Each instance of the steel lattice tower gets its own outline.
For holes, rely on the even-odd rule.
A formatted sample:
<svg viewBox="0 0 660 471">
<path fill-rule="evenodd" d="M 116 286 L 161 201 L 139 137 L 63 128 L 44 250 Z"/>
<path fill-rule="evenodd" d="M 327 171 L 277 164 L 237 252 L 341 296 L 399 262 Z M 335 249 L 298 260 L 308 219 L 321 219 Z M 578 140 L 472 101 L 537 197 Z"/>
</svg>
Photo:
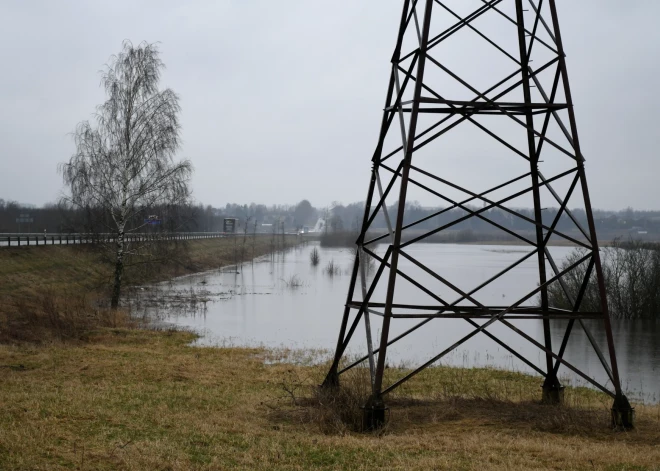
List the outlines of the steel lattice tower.
<svg viewBox="0 0 660 471">
<path fill-rule="evenodd" d="M 477 334 L 483 334 L 544 377 L 542 398 L 547 402 L 561 402 L 562 390 L 557 374 L 561 364 L 614 398 L 613 419 L 618 425 L 632 426 L 633 412 L 621 388 L 614 347 L 598 245 L 570 89 L 555 0 L 473 0 L 404 0 L 383 116 L 353 268 L 333 364 L 323 386 L 338 387 L 340 374 L 368 360 L 373 393 L 365 408 L 368 426 L 376 426 L 384 420 L 385 395 Z M 474 286 L 461 286 L 446 269 L 426 265 L 422 255 L 413 255 L 415 245 L 475 219 L 489 225 L 530 248 L 520 259 L 488 279 L 475 281 Z M 470 332 L 410 373 L 390 384 L 382 384 L 388 347 L 419 329 L 429 329 L 449 318 L 460 318 L 470 325 Z M 613 386 L 613 392 L 564 359 L 567 342 L 576 324 L 584 330 Z M 509 305 L 495 305 L 483 291 L 531 262 L 537 277 L 535 287 Z M 540 367 L 488 330 L 495 323 L 505 326 L 542 351 L 545 367 Z M 472 166 L 454 155 L 478 141 L 461 136 L 452 142 L 456 128 L 473 130 L 490 141 L 476 153 L 487 160 L 484 169 Z M 417 220 L 407 213 L 411 190 L 437 198 L 445 207 Z M 559 267 L 546 246 L 557 238 L 582 248 L 581 256 Z M 366 355 L 349 365 L 341 361 L 361 322 L 366 327 Z M 596 319 L 605 325 L 609 362 L 583 320 Z M 543 325 L 543 342 L 539 342 L 515 324 L 521 320 L 535 320 Z M 581 312 L 580 304 L 590 291 L 601 301 L 599 312 Z M 560 346 L 552 344 L 550 324 L 562 318 L 564 332 Z M 560 289 L 568 304 L 562 308 L 550 306 L 548 291 L 553 288 Z M 418 323 L 395 336 L 390 329 L 400 319 L 416 319 Z M 488 218 L 491 211 L 499 211 L 514 221 L 508 227 Z M 397 289 L 403 283 L 417 290 L 413 297 Z M 569 202 L 584 208 L 581 218 L 569 209 Z M 509 176 L 485 187 L 483 183 L 509 171 Z M 380 339 L 375 338 L 372 322 L 381 320 Z M 386 222 L 387 231 L 374 227 L 377 216 Z M 367 274 L 369 257 L 376 261 L 375 273 Z M 533 213 L 514 208 L 524 200 Z M 570 287 L 565 280 L 578 278 L 578 290 Z M 554 213 L 545 210 L 544 204 L 560 206 Z M 503 162 L 497 173 L 484 170 Z M 385 252 L 374 249 L 378 244 L 387 244 Z M 519 224 L 528 224 L 528 230 L 520 230 Z"/>
</svg>

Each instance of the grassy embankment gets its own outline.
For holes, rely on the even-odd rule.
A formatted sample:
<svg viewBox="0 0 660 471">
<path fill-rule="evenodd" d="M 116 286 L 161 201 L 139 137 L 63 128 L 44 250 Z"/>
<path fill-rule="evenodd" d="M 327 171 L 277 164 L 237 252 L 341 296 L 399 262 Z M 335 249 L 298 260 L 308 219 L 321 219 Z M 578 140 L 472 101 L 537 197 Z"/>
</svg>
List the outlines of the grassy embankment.
<svg viewBox="0 0 660 471">
<path fill-rule="evenodd" d="M 276 354 L 257 350 L 188 347 L 193 334 L 103 328 L 89 335 L 88 343 L 73 345 L 54 344 L 40 347 L 0 346 L 0 469 L 132 469 L 205 470 L 228 469 L 321 469 L 484 470 L 488 469 L 547 470 L 660 470 L 660 407 L 637 406 L 637 429 L 620 433 L 609 429 L 609 398 L 587 389 L 567 389 L 565 407 L 539 405 L 539 379 L 515 373 L 478 369 L 431 368 L 390 397 L 391 422 L 381 434 L 359 434 L 339 420 L 332 404 L 315 397 L 313 385 L 320 383 L 326 367 L 263 363 L 264 357 Z M 403 373 L 394 368 L 387 370 L 390 378 Z M 365 383 L 349 378 L 353 390 Z"/>
<path fill-rule="evenodd" d="M 44 341 L 53 337 L 61 339 L 78 339 L 88 328 L 126 326 L 129 321 L 124 311 L 113 312 L 106 308 L 114 267 L 93 246 L 78 246 L 53 246 L 6 248 L 0 249 L 0 342 L 15 340 Z M 178 276 L 226 266 L 240 260 L 243 237 L 235 239 L 213 239 L 191 240 L 168 252 L 165 259 L 144 263 L 144 259 L 129 259 L 124 276 L 123 292 L 132 285 L 165 280 Z M 282 248 L 283 242 L 280 236 L 274 238 L 264 236 L 255 238 L 255 244 L 249 236 L 245 245 L 245 261 Z M 296 236 L 290 236 L 284 242 L 287 246 L 297 242 Z"/>
<path fill-rule="evenodd" d="M 317 396 L 314 385 L 319 384 L 327 367 L 264 363 L 264 357 L 277 358 L 278 353 L 251 349 L 196 348 L 187 346 L 194 336 L 184 332 L 156 332 L 107 327 L 94 323 L 82 326 L 76 342 L 6 343 L 0 346 L 0 470 L 9 469 L 253 469 L 519 469 L 660 470 L 660 406 L 637 406 L 637 430 L 616 433 L 609 428 L 610 398 L 586 389 L 567 389 L 565 407 L 538 405 L 540 379 L 519 374 L 490 370 L 432 368 L 405 385 L 390 398 L 391 422 L 384 432 L 376 435 L 353 432 L 367 389 L 363 369 L 344 379 L 352 394 L 339 399 Z M 89 293 L 98 295 L 109 272 L 95 253 L 71 247 L 38 247 L 0 252 L 1 306 L 15 306 L 29 312 L 34 301 L 47 317 L 62 310 L 48 308 L 45 293 L 59 292 L 57 303 L 72 303 L 71 299 Z M 234 251 L 216 239 L 191 243 L 186 260 L 164 265 L 159 272 L 129 274 L 129 282 L 149 278 L 153 280 L 233 263 Z M 397 368 L 387 369 L 388 380 L 404 373 Z M 266 240 L 254 254 L 269 252 L 270 246 Z M 89 316 L 88 303 L 79 310 Z"/>
</svg>

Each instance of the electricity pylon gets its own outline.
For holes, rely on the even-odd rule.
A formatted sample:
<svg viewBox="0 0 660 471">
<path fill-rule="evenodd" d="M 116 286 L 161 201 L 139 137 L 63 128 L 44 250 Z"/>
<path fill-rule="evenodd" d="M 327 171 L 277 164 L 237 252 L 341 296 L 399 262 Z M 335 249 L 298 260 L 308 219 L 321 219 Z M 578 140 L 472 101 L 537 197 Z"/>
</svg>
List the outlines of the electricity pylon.
<svg viewBox="0 0 660 471">
<path fill-rule="evenodd" d="M 545 402 L 561 402 L 563 389 L 557 374 L 562 365 L 614 398 L 613 420 L 617 425 L 632 426 L 633 411 L 621 389 L 596 234 L 556 8 L 555 0 L 473 0 L 404 0 L 378 143 L 372 159 L 373 166 L 361 229 L 334 359 L 323 386 L 338 386 L 341 373 L 368 361 L 373 393 L 365 407 L 367 427 L 382 425 L 387 394 L 474 336 L 483 334 L 543 377 L 542 397 Z M 528 248 L 524 255 L 486 280 L 475 274 L 472 286 L 452 277 L 451 270 L 426 264 L 423 251 L 413 251 L 415 245 L 452 232 L 475 220 Z M 383 384 L 388 347 L 420 329 L 430 329 L 452 317 L 464 320 L 472 330 L 411 372 L 389 384 Z M 612 391 L 563 358 L 571 334 L 576 326 L 584 330 L 611 383 Z M 495 303 L 485 288 L 501 282 L 533 263 L 536 284 L 510 304 Z M 488 329 L 496 323 L 507 327 L 541 351 L 545 362 L 541 367 Z M 412 192 L 434 198 L 444 206 L 417 220 L 407 210 Z M 581 247 L 580 255 L 558 266 L 548 248 L 549 242 L 559 239 Z M 366 328 L 366 355 L 347 365 L 342 360 L 360 323 Z M 607 340 L 607 358 L 588 329 L 587 318 L 603 322 Z M 537 340 L 518 325 L 520 319 L 542 323 L 543 341 Z M 594 294 L 601 308 L 587 312 L 580 308 L 585 296 Z M 560 345 L 553 345 L 550 328 L 552 321 L 565 329 Z M 391 328 L 397 321 L 415 319 L 418 323 L 394 336 Z M 509 217 L 511 224 L 505 226 L 488 217 L 494 210 Z M 560 294 L 563 306 L 550 305 L 549 290 Z M 376 261 L 376 273 L 367 273 L 369 257 Z M 584 208 L 579 215 L 569 208 L 569 202 Z M 485 159 L 484 165 L 473 165 L 476 154 Z M 534 208 L 532 212 L 516 209 L 516 203 Z M 467 130 L 479 135 L 467 138 Z M 545 205 L 559 206 L 548 212 Z M 385 251 L 375 248 L 385 243 Z"/>
</svg>

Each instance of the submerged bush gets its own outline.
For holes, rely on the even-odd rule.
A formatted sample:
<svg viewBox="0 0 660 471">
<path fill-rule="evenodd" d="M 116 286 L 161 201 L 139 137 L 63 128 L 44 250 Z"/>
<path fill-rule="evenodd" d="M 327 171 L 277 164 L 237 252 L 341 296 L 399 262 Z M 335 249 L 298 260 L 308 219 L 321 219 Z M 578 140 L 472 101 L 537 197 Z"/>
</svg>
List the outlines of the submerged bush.
<svg viewBox="0 0 660 471">
<path fill-rule="evenodd" d="M 291 275 L 286 279 L 282 279 L 282 281 L 287 288 L 292 289 L 296 289 L 301 287 L 304 286 L 304 282 L 295 274 L 292 275 Z"/>
<path fill-rule="evenodd" d="M 660 317 L 660 244 L 651 244 L 633 240 L 625 241 L 615 240 L 611 246 L 603 249 L 601 258 L 610 314 L 613 318 L 630 319 Z M 601 310 L 599 293 L 595 271 L 593 269 L 580 308 L 581 312 L 597 312 Z M 569 293 L 573 299 L 577 297 L 586 273 L 587 263 L 585 262 L 566 274 L 563 279 Z M 572 306 L 558 281 L 548 286 L 549 301 L 551 306 L 572 311 Z M 560 266 L 560 272 L 586 255 L 585 249 L 575 249 Z"/>
<path fill-rule="evenodd" d="M 313 266 L 317 266 L 320 262 L 320 255 L 319 251 L 317 247 L 314 247 L 311 252 L 310 255 L 310 261 L 312 265 Z"/>
<path fill-rule="evenodd" d="M 340 275 L 341 273 L 341 269 L 339 265 L 334 263 L 334 259 L 330 259 L 332 260 L 328 263 L 324 269 L 324 271 L 327 275 L 332 277 L 336 275 Z"/>
</svg>

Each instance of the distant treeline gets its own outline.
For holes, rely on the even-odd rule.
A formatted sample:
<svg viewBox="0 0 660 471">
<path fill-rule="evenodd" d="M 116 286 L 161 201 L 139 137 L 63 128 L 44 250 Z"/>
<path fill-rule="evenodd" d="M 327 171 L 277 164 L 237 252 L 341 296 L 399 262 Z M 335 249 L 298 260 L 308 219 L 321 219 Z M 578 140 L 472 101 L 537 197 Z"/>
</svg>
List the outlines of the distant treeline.
<svg viewBox="0 0 660 471">
<path fill-rule="evenodd" d="M 606 239 L 633 234 L 642 238 L 647 237 L 656 239 L 660 233 L 660 211 L 637 211 L 629 208 L 621 211 L 610 211 L 594 210 L 594 217 L 599 238 Z M 506 211 L 496 208 L 492 208 L 479 214 L 495 223 L 518 234 L 533 234 L 534 224 Z M 481 234 L 507 234 L 485 220 L 475 217 L 471 217 L 451 227 L 451 232 L 464 241 L 476 238 Z M 354 231 L 359 227 L 364 210 L 364 203 L 356 203 L 345 206 L 337 204 L 332 210 L 332 215 L 340 221 L 333 225 L 331 218 L 329 229 L 339 227 L 343 230 Z M 468 215 L 467 211 L 457 208 L 430 218 L 414 226 L 415 231 L 426 231 L 446 225 Z M 444 208 L 426 208 L 414 202 L 406 204 L 403 223 L 406 225 L 430 216 Z M 563 215 L 556 226 L 557 230 L 574 233 L 575 225 L 568 216 Z M 543 223 L 549 226 L 557 215 L 558 209 L 550 207 L 542 210 Z M 583 209 L 571 209 L 573 215 L 583 227 L 587 227 L 586 215 Z M 386 222 L 382 212 L 374 218 L 373 228 L 386 228 Z M 529 219 L 534 219 L 533 209 L 515 209 L 519 213 Z M 396 214 L 396 204 L 389 207 L 390 218 L 394 218 Z M 470 210 L 477 211 L 482 208 L 469 206 Z"/>
<path fill-rule="evenodd" d="M 163 230 L 201 232 L 223 232 L 223 219 L 228 218 L 238 218 L 238 230 L 251 232 L 279 232 L 283 229 L 289 231 L 297 227 L 302 227 L 306 221 L 314 223 L 318 213 L 309 203 L 304 201 L 297 205 L 274 205 L 270 206 L 253 204 L 248 205 L 228 204 L 223 208 L 202 205 L 166 206 L 145 210 L 141 217 L 131 223 L 133 227 L 128 227 L 129 232 L 137 226 L 142 226 L 144 221 L 153 216 L 161 222 L 158 226 L 146 225 L 140 229 L 144 231 Z M 29 232 L 71 233 L 80 232 L 104 232 L 111 226 L 108 214 L 95 208 L 75 209 L 62 203 L 53 203 L 38 207 L 0 199 L 0 233 Z"/>
<path fill-rule="evenodd" d="M 210 232 L 222 231 L 224 217 L 237 218 L 239 231 L 257 232 L 288 231 L 315 226 L 318 220 L 322 219 L 321 230 L 326 233 L 343 232 L 355 232 L 359 230 L 364 212 L 364 203 L 360 202 L 345 205 L 335 202 L 328 208 L 316 208 L 306 199 L 295 205 L 234 204 L 229 203 L 219 208 L 202 204 L 174 207 L 165 207 L 150 211 L 162 221 L 163 229 Z M 41 207 L 30 206 L 0 199 L 0 232 L 78 232 L 89 228 L 102 232 L 107 215 L 99 214 L 92 208 L 85 211 L 73 209 L 61 204 L 48 204 Z M 594 215 L 599 238 L 609 240 L 615 237 L 632 235 L 637 238 L 655 240 L 660 237 L 660 211 L 639 211 L 630 208 L 620 211 L 595 210 Z M 472 217 L 452 226 L 442 237 L 477 240 L 499 234 L 506 239 L 514 238 L 482 219 Z M 535 225 L 501 209 L 493 208 L 480 214 L 497 224 L 518 234 L 533 234 Z M 467 215 L 467 211 L 456 208 L 430 218 L 414 226 L 414 231 L 425 232 L 448 224 Z M 404 224 L 409 224 L 434 214 L 443 208 L 429 208 L 414 202 L 406 204 Z M 557 230 L 575 233 L 575 224 L 564 214 L 557 226 Z M 543 223 L 550 225 L 557 213 L 558 208 L 548 208 L 543 211 Z M 381 210 L 374 220 L 372 229 L 386 229 L 386 222 Z M 584 210 L 573 208 L 572 213 L 583 226 L 587 226 Z M 533 220 L 533 209 L 515 209 L 524 216 Z M 22 215 L 28 215 L 32 223 L 18 223 L 17 219 Z M 391 218 L 395 216 L 396 203 L 388 208 Z M 144 213 L 145 219 L 153 215 Z M 476 211 L 479 207 L 469 207 Z"/>
<path fill-rule="evenodd" d="M 461 230 L 449 230 L 434 234 L 424 238 L 422 242 L 429 243 L 501 243 L 516 242 L 517 238 L 504 232 L 496 232 L 491 230 L 482 232 L 478 232 L 468 229 Z M 351 247 L 355 246 L 358 236 L 358 232 L 354 231 L 333 232 L 321 233 L 320 242 L 321 246 L 326 247 Z M 380 233 L 368 232 L 365 239 L 367 242 L 371 240 L 377 240 L 387 244 L 390 240 L 390 237 L 384 229 Z M 404 231 L 402 237 L 402 242 L 406 242 L 425 233 L 422 231 Z M 519 235 L 523 236 L 532 241 L 536 234 L 531 233 L 520 233 Z"/>
</svg>

